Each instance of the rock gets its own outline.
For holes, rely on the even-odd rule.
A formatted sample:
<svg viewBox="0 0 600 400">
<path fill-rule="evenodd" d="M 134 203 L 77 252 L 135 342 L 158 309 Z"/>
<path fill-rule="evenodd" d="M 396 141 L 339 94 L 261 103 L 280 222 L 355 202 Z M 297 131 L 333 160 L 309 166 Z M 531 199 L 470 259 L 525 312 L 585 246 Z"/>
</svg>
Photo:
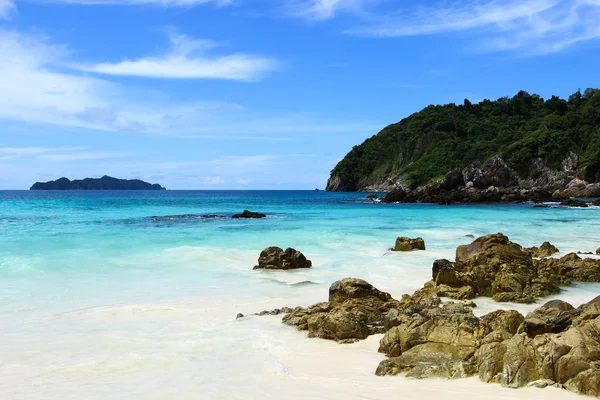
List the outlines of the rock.
<svg viewBox="0 0 600 400">
<path fill-rule="evenodd" d="M 385 332 L 385 316 L 390 310 L 399 307 L 400 303 L 387 293 L 380 291 L 362 279 L 346 278 L 332 284 L 329 290 L 328 302 L 316 304 L 307 308 L 296 308 L 284 316 L 283 322 L 289 325 L 295 326 L 300 330 L 308 330 L 308 336 L 339 341 L 350 339 L 364 339 L 370 335 Z"/>
<path fill-rule="evenodd" d="M 395 247 L 389 250 L 396 251 L 402 251 L 425 250 L 425 243 L 423 239 L 419 237 L 419 238 L 414 239 L 406 237 L 398 237 L 396 240 Z"/>
<path fill-rule="evenodd" d="M 593 201 L 592 204 L 592 205 L 596 206 L 600 206 L 600 199 L 597 199 Z"/>
<path fill-rule="evenodd" d="M 258 264 L 253 268 L 256 269 L 285 270 L 305 268 L 309 268 L 312 266 L 312 262 L 305 257 L 302 253 L 292 248 L 284 250 L 278 247 L 269 247 L 262 251 L 258 260 Z"/>
<path fill-rule="evenodd" d="M 400 187 L 398 187 L 393 190 L 385 195 L 382 199 L 381 201 L 384 203 L 394 203 L 401 202 L 405 199 L 406 195 L 406 192 Z"/>
<path fill-rule="evenodd" d="M 599 247 L 596 251 L 596 255 L 600 255 L 600 249 Z"/>
<path fill-rule="evenodd" d="M 262 213 L 253 212 L 246 210 L 245 209 L 242 213 L 236 214 L 233 215 L 232 218 L 237 219 L 252 219 L 267 218 L 266 214 Z"/>
<path fill-rule="evenodd" d="M 244 318 L 244 315 L 242 313 L 238 313 L 236 317 L 236 320 L 242 318 Z"/>
<path fill-rule="evenodd" d="M 368 194 L 366 197 L 366 199 L 378 199 L 378 195 L 374 193 L 370 193 L 372 194 Z"/>
<path fill-rule="evenodd" d="M 600 260 L 591 258 L 580 258 L 576 253 L 570 253 L 559 259 L 548 258 L 534 261 L 539 273 L 542 276 L 547 276 L 554 275 L 557 281 L 562 285 L 567 285 L 573 282 L 600 282 Z"/>
<path fill-rule="evenodd" d="M 526 316 L 522 327 L 522 331 L 532 338 L 538 335 L 546 333 L 559 333 L 567 329 L 571 324 L 573 319 L 577 314 L 573 306 L 563 301 L 555 300 L 546 303 L 541 307 L 530 313 Z"/>
<path fill-rule="evenodd" d="M 475 354 L 475 363 L 481 379 L 486 382 L 497 382 L 510 387 L 522 387 L 543 380 L 549 385 L 563 385 L 566 389 L 582 394 L 598 396 L 600 379 L 600 317 L 599 297 L 575 310 L 565 302 L 551 302 L 527 316 L 524 325 L 533 318 L 541 318 L 546 319 L 543 325 L 547 327 L 555 327 L 556 333 L 541 333 L 531 336 L 524 332 L 502 341 L 491 342 L 480 347 Z M 579 316 L 570 320 L 572 324 L 563 324 L 565 313 Z M 585 314 L 587 318 L 580 318 Z"/>
<path fill-rule="evenodd" d="M 548 242 L 544 242 L 539 248 L 535 247 L 524 249 L 524 251 L 530 253 L 532 257 L 538 258 L 549 257 L 559 252 L 559 249 L 555 247 L 555 246 Z"/>
<path fill-rule="evenodd" d="M 579 200 L 573 199 L 568 199 L 563 201 L 559 204 L 562 206 L 575 207 L 587 208 L 589 206 L 584 202 Z"/>
</svg>

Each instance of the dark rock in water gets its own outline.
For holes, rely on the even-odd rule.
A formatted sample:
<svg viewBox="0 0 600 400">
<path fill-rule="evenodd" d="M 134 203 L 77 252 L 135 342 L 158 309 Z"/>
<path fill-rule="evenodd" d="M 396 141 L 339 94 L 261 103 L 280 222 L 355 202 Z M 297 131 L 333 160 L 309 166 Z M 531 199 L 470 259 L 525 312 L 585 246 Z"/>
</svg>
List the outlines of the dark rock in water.
<svg viewBox="0 0 600 400">
<path fill-rule="evenodd" d="M 398 301 L 393 299 L 388 293 L 382 292 L 363 280 L 352 278 L 347 278 L 332 284 L 329 290 L 329 297 L 328 302 L 316 304 L 307 308 L 297 308 L 284 316 L 283 322 L 300 330 L 307 330 L 309 337 L 315 337 L 340 341 L 351 339 L 364 339 L 370 335 L 384 332 L 386 313 L 399 305 Z"/>
<path fill-rule="evenodd" d="M 374 193 L 370 193 L 372 194 L 368 194 L 366 197 L 366 199 L 378 199 L 378 195 Z"/>
<path fill-rule="evenodd" d="M 544 242 L 540 247 L 524 248 L 523 250 L 531 255 L 532 257 L 537 258 L 548 257 L 554 254 L 559 252 L 559 249 L 555 247 L 555 246 L 548 242 Z"/>
<path fill-rule="evenodd" d="M 396 240 L 395 247 L 389 250 L 400 252 L 403 252 L 417 250 L 426 250 L 424 241 L 421 237 L 414 239 L 406 237 L 398 237 Z"/>
<path fill-rule="evenodd" d="M 595 253 L 591 252 L 584 252 L 578 251 L 577 254 L 580 255 L 592 255 Z"/>
<path fill-rule="evenodd" d="M 321 191 L 317 188 L 316 187 L 314 191 L 316 192 L 318 192 Z"/>
<path fill-rule="evenodd" d="M 559 204 L 562 206 L 575 207 L 587 208 L 589 206 L 584 202 L 579 200 L 573 199 L 568 199 L 563 201 Z"/>
<path fill-rule="evenodd" d="M 398 187 L 393 190 L 385 195 L 381 200 L 384 203 L 393 203 L 405 201 L 404 200 L 407 194 L 402 188 Z"/>
<path fill-rule="evenodd" d="M 599 255 L 600 255 L 600 249 L 599 247 L 596 251 L 596 254 Z"/>
<path fill-rule="evenodd" d="M 157 184 L 151 184 L 137 179 L 129 180 L 119 179 L 105 175 L 98 179 L 90 178 L 86 178 L 82 180 L 74 180 L 72 181 L 65 177 L 56 180 L 43 183 L 37 181 L 29 190 L 166 190 L 165 188 Z"/>
<path fill-rule="evenodd" d="M 232 218 L 237 219 L 252 219 L 267 218 L 266 214 L 262 213 L 247 211 L 249 210 L 244 210 L 242 213 L 233 215 Z"/>
<path fill-rule="evenodd" d="M 464 236 L 468 238 L 473 238 L 474 240 L 475 236 L 472 234 L 468 234 Z"/>
<path fill-rule="evenodd" d="M 305 268 L 309 268 L 312 266 L 312 262 L 305 257 L 302 253 L 292 248 L 284 250 L 278 247 L 270 247 L 263 250 L 259 256 L 258 263 L 254 268 L 255 269 L 285 270 Z"/>
<path fill-rule="evenodd" d="M 298 286 L 304 286 L 319 285 L 318 283 L 311 281 L 304 281 L 300 282 L 297 282 L 290 285 L 291 286 L 297 287 Z"/>
<path fill-rule="evenodd" d="M 600 199 L 597 199 L 593 201 L 592 204 L 592 205 L 596 206 L 600 206 Z"/>
<path fill-rule="evenodd" d="M 242 318 L 244 318 L 244 315 L 242 313 L 238 313 L 236 317 L 236 320 Z"/>
</svg>

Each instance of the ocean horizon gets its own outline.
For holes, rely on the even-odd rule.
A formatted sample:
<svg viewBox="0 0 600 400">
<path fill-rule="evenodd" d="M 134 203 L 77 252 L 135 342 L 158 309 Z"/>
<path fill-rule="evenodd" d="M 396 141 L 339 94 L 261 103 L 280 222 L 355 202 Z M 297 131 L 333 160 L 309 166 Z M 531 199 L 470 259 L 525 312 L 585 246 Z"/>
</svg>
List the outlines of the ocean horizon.
<svg viewBox="0 0 600 400">
<path fill-rule="evenodd" d="M 364 279 L 397 299 L 418 289 L 431 278 L 432 261 L 442 258 L 453 259 L 456 247 L 485 234 L 501 232 L 525 247 L 550 241 L 561 250 L 558 256 L 574 251 L 594 251 L 599 245 L 600 216 L 596 208 L 534 208 L 534 204 L 481 204 L 442 206 L 434 204 L 384 204 L 365 199 L 366 193 L 341 193 L 305 191 L 171 191 L 151 192 L 77 191 L 59 192 L 0 191 L 0 337 L 0 399 L 93 399 L 103 396 L 110 398 L 177 399 L 337 399 L 347 397 L 377 399 L 391 394 L 403 398 L 529 398 L 576 398 L 575 394 L 555 389 L 507 389 L 497 385 L 480 383 L 478 379 L 417 381 L 401 377 L 376 377 L 374 371 L 384 355 L 377 352 L 379 334 L 357 343 L 342 345 L 327 340 L 307 338 L 306 333 L 281 323 L 281 316 L 250 316 L 236 320 L 238 312 L 245 315 L 275 308 L 305 306 L 327 300 L 329 285 L 347 276 Z M 294 247 L 313 261 L 313 268 L 293 271 L 254 271 L 260 251 L 269 246 Z M 555 296 L 577 306 L 600 294 L 600 283 L 571 285 Z M 549 299 L 545 298 L 531 305 L 496 303 L 488 298 L 476 298 L 478 316 L 497 309 L 516 309 L 525 314 Z M 398 236 L 424 237 L 427 251 L 397 253 L 388 251 Z M 235 220 L 229 216 L 246 209 L 267 214 L 265 219 Z"/>
</svg>

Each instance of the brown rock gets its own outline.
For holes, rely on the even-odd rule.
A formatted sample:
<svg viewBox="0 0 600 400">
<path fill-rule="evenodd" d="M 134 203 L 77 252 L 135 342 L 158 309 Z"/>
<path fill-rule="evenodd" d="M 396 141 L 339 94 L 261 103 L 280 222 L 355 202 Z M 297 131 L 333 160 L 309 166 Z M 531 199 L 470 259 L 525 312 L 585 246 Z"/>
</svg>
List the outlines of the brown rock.
<svg viewBox="0 0 600 400">
<path fill-rule="evenodd" d="M 258 260 L 258 264 L 253 268 L 256 269 L 285 270 L 305 268 L 309 268 L 312 266 L 312 262 L 305 257 L 302 253 L 292 248 L 284 250 L 278 247 L 269 247 L 262 251 Z"/>
<path fill-rule="evenodd" d="M 537 258 L 549 257 L 559 252 L 559 249 L 555 247 L 555 246 L 548 242 L 544 242 L 539 248 L 535 247 L 524 249 L 527 253 L 530 253 L 532 257 Z"/>
<path fill-rule="evenodd" d="M 404 251 L 422 250 L 426 250 L 424 241 L 421 237 L 414 239 L 406 237 L 398 237 L 396 240 L 395 247 L 390 250 L 395 251 L 399 251 L 406 252 Z"/>
</svg>

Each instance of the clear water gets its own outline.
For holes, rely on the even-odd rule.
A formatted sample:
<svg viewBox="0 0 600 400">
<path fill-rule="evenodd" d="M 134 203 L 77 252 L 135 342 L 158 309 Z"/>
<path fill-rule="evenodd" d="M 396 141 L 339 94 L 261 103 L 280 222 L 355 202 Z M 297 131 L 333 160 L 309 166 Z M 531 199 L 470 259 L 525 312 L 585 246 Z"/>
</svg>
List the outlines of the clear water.
<svg viewBox="0 0 600 400">
<path fill-rule="evenodd" d="M 0 192 L 0 399 L 121 398 L 125 399 L 340 398 L 379 398 L 387 393 L 415 390 L 411 398 L 435 397 L 436 384 L 419 385 L 403 378 L 383 379 L 372 375 L 381 356 L 376 353 L 377 338 L 351 346 L 304 338 L 305 334 L 281 324 L 278 316 L 235 320 L 237 312 L 248 313 L 284 306 L 306 305 L 325 300 L 329 284 L 346 276 L 361 277 L 397 297 L 420 288 L 430 277 L 432 261 L 439 258 L 453 258 L 456 246 L 486 233 L 502 232 L 524 246 L 538 245 L 548 239 L 565 253 L 571 251 L 593 251 L 600 246 L 600 209 L 534 208 L 532 204 L 449 206 L 418 204 L 379 204 L 363 199 L 364 194 L 297 191 L 211 192 L 7 192 Z M 297 248 L 313 261 L 313 269 L 289 272 L 252 271 L 261 250 L 272 245 Z M 387 250 L 399 235 L 425 238 L 426 252 L 392 253 Z M 578 305 L 600 294 L 600 285 L 588 284 L 568 288 L 559 296 Z M 457 399 L 489 389 L 491 395 L 514 396 L 499 389 L 470 380 L 454 384 Z M 258 220 L 234 220 L 226 217 L 246 209 L 268 213 L 269 218 Z M 499 306 L 482 298 L 478 312 L 482 314 Z M 526 311 L 535 306 L 504 305 Z"/>
</svg>

